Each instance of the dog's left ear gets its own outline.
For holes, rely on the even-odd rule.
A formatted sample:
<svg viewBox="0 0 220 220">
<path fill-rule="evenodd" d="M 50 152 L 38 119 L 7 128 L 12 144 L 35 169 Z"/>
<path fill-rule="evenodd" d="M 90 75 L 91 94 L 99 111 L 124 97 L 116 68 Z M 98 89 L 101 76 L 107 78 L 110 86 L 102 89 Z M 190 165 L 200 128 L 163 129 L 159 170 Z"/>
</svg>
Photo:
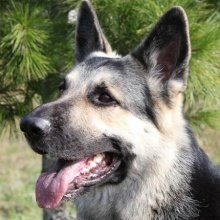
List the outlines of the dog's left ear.
<svg viewBox="0 0 220 220">
<path fill-rule="evenodd" d="M 101 51 L 107 53 L 111 53 L 112 51 L 111 47 L 106 38 L 102 30 L 95 12 L 89 0 L 83 0 L 80 6 L 78 16 L 76 32 L 76 58 L 77 62 L 81 62 L 91 53 L 97 51 Z"/>
<path fill-rule="evenodd" d="M 189 38 L 188 23 L 186 15 L 183 9 L 179 7 L 174 7 L 167 12 L 159 21 L 150 34 L 132 53 L 132 56 L 140 62 L 147 70 L 147 74 L 152 74 L 161 79 L 164 84 L 170 79 L 177 79 L 182 80 L 185 84 L 187 80 L 188 72 L 188 68 L 190 56 L 190 45 Z"/>
</svg>

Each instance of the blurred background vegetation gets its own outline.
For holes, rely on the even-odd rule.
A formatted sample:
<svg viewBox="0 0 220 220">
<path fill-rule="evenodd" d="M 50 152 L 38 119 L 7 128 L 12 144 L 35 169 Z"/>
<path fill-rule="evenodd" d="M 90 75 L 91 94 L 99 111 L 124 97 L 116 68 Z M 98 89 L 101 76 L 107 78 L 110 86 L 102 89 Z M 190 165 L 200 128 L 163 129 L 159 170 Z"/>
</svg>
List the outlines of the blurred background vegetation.
<svg viewBox="0 0 220 220">
<path fill-rule="evenodd" d="M 41 158 L 29 150 L 20 136 L 18 127 L 20 118 L 39 104 L 54 99 L 57 94 L 57 89 L 61 80 L 74 64 L 74 36 L 77 8 L 80 1 L 74 0 L 0 0 L 0 7 L 0 128 L 1 138 L 0 159 L 1 163 L 0 178 L 0 219 L 26 220 L 31 219 L 41 219 L 41 210 L 37 208 L 34 195 L 34 189 L 35 181 L 41 169 Z M 112 45 L 118 53 L 124 55 L 130 52 L 150 30 L 161 15 L 172 6 L 181 5 L 186 11 L 189 18 L 192 52 L 191 68 L 185 103 L 185 112 L 201 145 L 206 149 L 213 160 L 220 166 L 220 39 L 220 0 L 92 0 L 105 33 Z"/>
</svg>

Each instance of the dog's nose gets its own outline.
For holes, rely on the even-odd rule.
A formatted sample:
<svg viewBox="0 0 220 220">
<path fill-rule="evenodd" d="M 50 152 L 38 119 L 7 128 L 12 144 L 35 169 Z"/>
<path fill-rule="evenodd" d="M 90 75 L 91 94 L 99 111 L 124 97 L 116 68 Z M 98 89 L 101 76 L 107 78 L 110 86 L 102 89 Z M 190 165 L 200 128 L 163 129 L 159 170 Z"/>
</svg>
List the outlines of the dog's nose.
<svg viewBox="0 0 220 220">
<path fill-rule="evenodd" d="M 50 122 L 47 120 L 42 118 L 36 117 L 27 116 L 23 118 L 20 123 L 20 129 L 24 132 L 31 135 L 40 136 L 44 135 L 49 132 L 50 128 Z"/>
</svg>

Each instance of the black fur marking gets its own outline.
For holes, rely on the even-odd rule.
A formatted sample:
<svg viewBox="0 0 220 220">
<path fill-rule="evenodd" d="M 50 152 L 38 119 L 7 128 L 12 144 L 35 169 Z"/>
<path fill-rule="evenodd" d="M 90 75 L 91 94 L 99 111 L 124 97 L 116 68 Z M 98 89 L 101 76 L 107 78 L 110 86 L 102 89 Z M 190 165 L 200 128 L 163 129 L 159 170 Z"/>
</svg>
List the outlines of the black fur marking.
<svg viewBox="0 0 220 220">
<path fill-rule="evenodd" d="M 124 67 L 123 63 L 120 59 L 116 58 L 100 57 L 96 57 L 96 56 L 94 57 L 90 57 L 84 61 L 86 67 L 89 68 L 88 71 L 91 70 L 98 69 L 102 67 L 109 68 L 110 70 L 117 71 L 117 73 L 123 74 L 124 72 Z"/>
<path fill-rule="evenodd" d="M 150 91 L 148 87 L 146 85 L 144 90 L 145 96 L 145 111 L 148 117 L 155 125 L 156 126 L 158 126 L 154 109 L 154 105 Z"/>
<path fill-rule="evenodd" d="M 111 48 L 110 47 L 104 35 L 100 26 L 95 12 L 93 8 L 89 2 L 85 1 L 84 0 L 81 4 L 78 17 L 78 21 L 76 33 L 76 58 L 78 62 L 82 62 L 89 54 L 95 51 L 100 51 L 107 52 Z"/>
<path fill-rule="evenodd" d="M 192 178 L 191 184 L 192 190 L 191 192 L 194 200 L 198 202 L 199 216 L 194 219 L 197 220 L 219 220 L 220 218 L 220 174 L 219 169 L 213 165 L 207 156 L 204 152 L 198 145 L 193 135 L 191 130 L 187 127 L 187 132 L 189 136 L 191 141 L 191 145 L 193 149 L 194 159 Z"/>
<path fill-rule="evenodd" d="M 103 135 L 109 138 L 111 142 L 113 147 L 118 151 L 116 152 L 120 152 L 122 156 L 121 160 L 122 160 L 121 164 L 117 171 L 115 172 L 113 177 L 111 179 L 110 183 L 115 184 L 117 184 L 125 179 L 127 175 L 127 173 L 132 163 L 136 156 L 132 153 L 131 154 L 132 146 L 132 145 L 125 140 L 118 136 L 110 137 L 107 136 L 109 135 Z"/>
<path fill-rule="evenodd" d="M 67 89 L 67 82 L 65 78 L 59 85 L 58 89 L 59 89 L 60 94 L 63 94 L 61 93 Z"/>
</svg>

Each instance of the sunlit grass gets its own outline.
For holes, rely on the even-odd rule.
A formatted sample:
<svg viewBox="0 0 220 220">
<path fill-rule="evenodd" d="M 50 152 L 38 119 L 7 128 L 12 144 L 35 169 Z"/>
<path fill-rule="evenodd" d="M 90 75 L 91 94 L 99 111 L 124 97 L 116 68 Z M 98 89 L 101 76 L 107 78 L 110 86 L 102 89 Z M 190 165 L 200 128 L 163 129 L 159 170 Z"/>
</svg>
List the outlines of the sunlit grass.
<svg viewBox="0 0 220 220">
<path fill-rule="evenodd" d="M 0 220 L 22 220 L 41 219 L 42 210 L 38 208 L 35 199 L 35 183 L 36 179 L 39 174 L 41 167 L 41 157 L 34 153 L 21 141 L 14 141 L 10 143 L 6 141 L 1 141 L 0 154 L 0 165 L 1 163 L 0 172 Z"/>
<path fill-rule="evenodd" d="M 220 168 L 220 133 L 211 129 L 206 129 L 202 131 L 199 131 L 203 133 L 203 137 L 210 137 L 207 139 L 202 138 L 204 139 L 202 140 L 200 139 L 199 143 L 208 155 L 211 160 Z M 202 137 L 202 134 L 200 134 L 200 137 Z"/>
</svg>

